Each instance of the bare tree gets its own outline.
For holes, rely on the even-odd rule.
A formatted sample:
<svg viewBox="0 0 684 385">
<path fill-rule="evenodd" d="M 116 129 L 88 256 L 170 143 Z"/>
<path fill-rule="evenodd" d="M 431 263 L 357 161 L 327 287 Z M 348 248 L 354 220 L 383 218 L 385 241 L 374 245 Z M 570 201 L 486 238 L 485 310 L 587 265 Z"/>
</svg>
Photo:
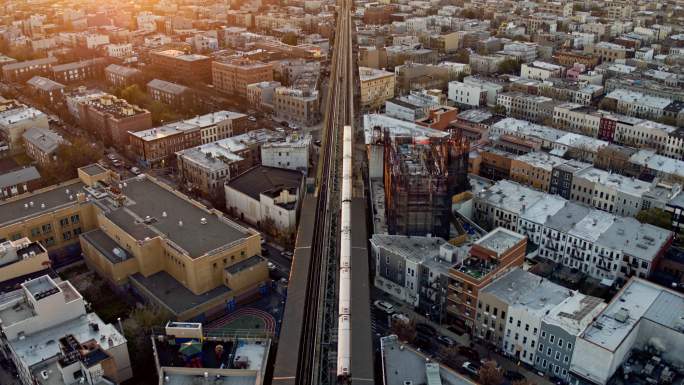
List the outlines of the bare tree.
<svg viewBox="0 0 684 385">
<path fill-rule="evenodd" d="M 497 362 L 491 360 L 484 363 L 484 364 L 480 369 L 478 373 L 480 382 L 483 385 L 499 385 L 503 383 L 503 375 L 500 368 L 497 367 Z"/>
<path fill-rule="evenodd" d="M 414 319 L 407 322 L 399 320 L 393 320 L 391 327 L 393 333 L 396 334 L 401 341 L 405 341 L 411 344 L 415 339 L 417 335 L 416 327 Z"/>
</svg>

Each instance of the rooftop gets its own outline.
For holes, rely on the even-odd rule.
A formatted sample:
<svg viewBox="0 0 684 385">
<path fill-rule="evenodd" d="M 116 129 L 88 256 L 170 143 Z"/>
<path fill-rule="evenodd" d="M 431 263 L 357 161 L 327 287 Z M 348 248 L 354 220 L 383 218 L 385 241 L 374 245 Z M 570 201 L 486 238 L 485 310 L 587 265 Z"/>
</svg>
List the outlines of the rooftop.
<svg viewBox="0 0 684 385">
<path fill-rule="evenodd" d="M 141 71 L 137 69 L 131 67 L 123 66 L 115 64 L 111 64 L 104 69 L 108 72 L 109 72 L 117 74 L 125 77 L 137 75 L 141 73 Z"/>
<path fill-rule="evenodd" d="M 366 81 L 378 79 L 388 77 L 394 77 L 394 73 L 378 69 L 366 67 L 359 67 L 359 76 L 361 81 Z"/>
<path fill-rule="evenodd" d="M 651 108 L 663 109 L 673 102 L 671 99 L 649 95 L 634 91 L 623 89 L 616 89 L 608 94 L 606 97 L 617 100 L 621 102 L 636 104 L 642 105 Z"/>
<path fill-rule="evenodd" d="M 178 315 L 207 303 L 230 292 L 229 288 L 223 285 L 220 285 L 213 289 L 200 295 L 194 294 L 182 284 L 165 271 L 161 271 L 146 277 L 138 273 L 129 277 L 135 284 L 140 286 L 166 306 L 172 313 Z"/>
<path fill-rule="evenodd" d="M 475 244 L 495 252 L 497 256 L 500 256 L 517 244 L 525 239 L 525 236 L 501 227 L 498 227 L 490 232 L 482 238 L 475 242 Z"/>
<path fill-rule="evenodd" d="M 27 81 L 27 84 L 36 88 L 40 89 L 44 91 L 50 91 L 57 90 L 65 88 L 64 84 L 59 83 L 47 78 L 39 76 L 35 76 Z"/>
<path fill-rule="evenodd" d="M 508 134 L 525 138 L 536 138 L 553 143 L 567 134 L 567 132 L 555 129 L 547 126 L 536 124 L 523 120 L 512 118 L 507 118 L 497 122 L 490 127 L 491 134 L 496 135 Z"/>
<path fill-rule="evenodd" d="M 584 295 L 578 292 L 573 292 L 573 294 L 551 310 L 543 319 L 543 322 L 561 327 L 567 332 L 575 336 L 579 335 L 596 316 L 600 312 L 607 306 L 601 298 Z"/>
<path fill-rule="evenodd" d="M 19 185 L 24 184 L 28 182 L 35 181 L 41 178 L 41 176 L 38 171 L 34 166 L 30 166 L 10 171 L 0 175 L 0 188 L 6 188 Z"/>
<path fill-rule="evenodd" d="M 684 296 L 658 285 L 642 279 L 632 278 L 613 299 L 599 316 L 588 327 L 581 335 L 582 338 L 612 352 L 616 351 L 627 337 L 642 319 L 648 319 L 664 327 L 675 330 L 676 323 L 680 321 L 684 307 Z"/>
<path fill-rule="evenodd" d="M 147 177 L 137 177 L 126 180 L 122 185 L 122 193 L 125 198 L 125 204 L 121 207 L 115 207 L 104 201 L 105 215 L 120 227 L 131 234 L 139 240 L 143 241 L 152 234 L 166 238 L 182 249 L 192 258 L 196 258 L 243 241 L 253 235 L 251 231 L 208 210 L 203 206 L 156 182 Z"/>
<path fill-rule="evenodd" d="M 189 90 L 189 88 L 182 85 L 162 80 L 158 79 L 153 79 L 147 83 L 147 87 L 159 90 L 163 92 L 179 95 Z"/>
<path fill-rule="evenodd" d="M 515 268 L 483 288 L 482 292 L 487 293 L 497 298 L 506 303 L 511 307 L 517 306 L 526 308 L 529 312 L 543 315 L 567 299 L 574 295 L 572 291 L 549 280 L 526 271 L 521 268 Z"/>
<path fill-rule="evenodd" d="M 381 338 L 381 355 L 383 368 L 383 372 L 385 376 L 384 380 L 386 384 L 405 384 L 409 383 L 418 384 L 427 384 L 427 375 L 430 359 L 422 353 L 415 350 L 409 346 L 401 343 L 396 335 L 391 335 Z M 475 383 L 443 365 L 439 365 L 439 376 L 444 384 L 457 385 L 475 385 Z"/>
<path fill-rule="evenodd" d="M 210 60 L 210 57 L 202 55 L 194 54 L 185 54 L 184 52 L 176 50 L 164 50 L 162 51 L 158 51 L 153 53 L 153 54 L 166 57 L 173 58 L 184 61 L 189 62 L 201 61 L 206 60 Z"/>
<path fill-rule="evenodd" d="M 299 171 L 259 165 L 248 170 L 226 183 L 227 186 L 243 193 L 258 201 L 262 193 L 278 188 L 300 188 L 303 176 Z"/>
<path fill-rule="evenodd" d="M 544 152 L 529 152 L 529 153 L 517 156 L 515 160 L 525 163 L 534 167 L 543 169 L 546 171 L 551 172 L 553 168 L 559 165 L 563 164 L 567 162 L 565 159 L 555 156 L 549 154 Z"/>
<path fill-rule="evenodd" d="M 77 204 L 76 199 L 76 194 L 83 191 L 84 184 L 77 180 L 73 180 L 59 185 L 53 186 L 47 189 L 39 190 L 29 195 L 22 196 L 17 199 L 12 199 L 0 204 L 0 226 L 5 226 L 26 219 L 38 216 L 54 210 L 58 207 L 64 207 Z"/>
<path fill-rule="evenodd" d="M 35 128 L 30 128 L 24 132 L 23 137 L 25 141 L 30 143 L 39 148 L 43 152 L 50 155 L 52 152 L 56 151 L 59 145 L 66 141 L 56 132 L 49 129 L 40 128 L 34 127 Z"/>
</svg>

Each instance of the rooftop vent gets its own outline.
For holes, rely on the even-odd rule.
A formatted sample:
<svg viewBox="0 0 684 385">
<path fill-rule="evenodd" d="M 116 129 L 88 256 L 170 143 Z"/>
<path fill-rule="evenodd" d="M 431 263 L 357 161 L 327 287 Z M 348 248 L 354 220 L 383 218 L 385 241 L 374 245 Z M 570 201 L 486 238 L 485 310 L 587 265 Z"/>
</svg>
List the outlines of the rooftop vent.
<svg viewBox="0 0 684 385">
<path fill-rule="evenodd" d="M 203 218 L 200 219 L 200 223 L 203 225 L 207 224 L 208 223 L 207 219 L 203 217 Z"/>
</svg>

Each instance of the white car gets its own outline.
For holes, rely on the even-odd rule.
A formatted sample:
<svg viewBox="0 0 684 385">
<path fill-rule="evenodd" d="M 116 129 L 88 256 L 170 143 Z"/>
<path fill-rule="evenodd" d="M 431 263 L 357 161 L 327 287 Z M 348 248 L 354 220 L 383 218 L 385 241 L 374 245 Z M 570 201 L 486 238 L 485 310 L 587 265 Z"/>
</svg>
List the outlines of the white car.
<svg viewBox="0 0 684 385">
<path fill-rule="evenodd" d="M 389 315 L 393 313 L 394 313 L 394 306 L 391 304 L 385 301 L 379 300 L 377 300 L 373 303 L 376 308 Z"/>
<path fill-rule="evenodd" d="M 131 167 L 130 171 L 134 174 L 137 175 L 138 175 L 142 172 L 141 171 L 138 167 Z"/>
<path fill-rule="evenodd" d="M 405 314 L 398 312 L 393 314 L 392 314 L 391 318 L 393 322 L 399 322 L 407 324 L 410 322 L 410 318 Z"/>
</svg>

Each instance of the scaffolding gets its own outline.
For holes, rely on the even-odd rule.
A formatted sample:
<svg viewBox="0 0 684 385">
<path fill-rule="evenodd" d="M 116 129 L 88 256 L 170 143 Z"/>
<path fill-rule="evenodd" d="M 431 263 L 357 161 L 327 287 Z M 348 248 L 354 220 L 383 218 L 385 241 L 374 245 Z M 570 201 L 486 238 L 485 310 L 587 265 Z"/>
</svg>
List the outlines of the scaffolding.
<svg viewBox="0 0 684 385">
<path fill-rule="evenodd" d="M 391 137 L 386 129 L 383 136 L 384 152 L 384 181 L 388 230 L 390 234 L 413 235 L 431 235 L 449 239 L 450 232 L 452 196 L 471 189 L 467 178 L 469 145 L 460 130 L 452 131 L 447 137 L 441 138 L 413 137 Z"/>
</svg>

